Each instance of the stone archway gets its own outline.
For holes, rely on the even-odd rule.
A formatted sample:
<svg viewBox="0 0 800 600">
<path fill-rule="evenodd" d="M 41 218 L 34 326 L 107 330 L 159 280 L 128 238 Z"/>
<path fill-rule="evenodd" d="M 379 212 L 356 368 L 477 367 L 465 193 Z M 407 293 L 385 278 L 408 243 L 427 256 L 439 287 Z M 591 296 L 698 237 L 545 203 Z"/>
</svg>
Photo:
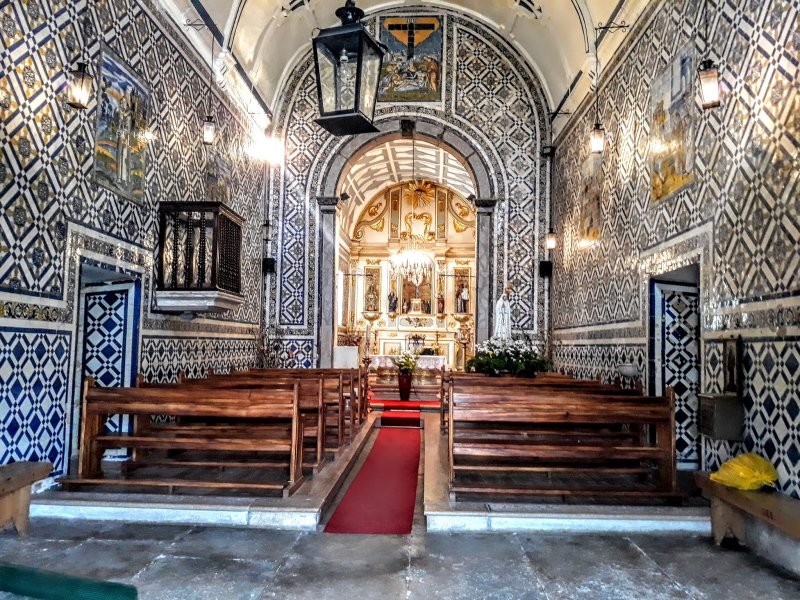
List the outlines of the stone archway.
<svg viewBox="0 0 800 600">
<path fill-rule="evenodd" d="M 303 57 L 286 81 L 275 114 L 274 133 L 286 141 L 286 164 L 271 171 L 266 211 L 275 228 L 272 245 L 277 261 L 277 272 L 266 279 L 265 323 L 282 329 L 284 363 L 307 367 L 320 362 L 332 332 L 320 334 L 320 324 L 334 321 L 327 315 L 330 293 L 321 275 L 336 268 L 327 262 L 335 259 L 320 252 L 327 237 L 335 232 L 335 205 L 339 181 L 347 162 L 370 145 L 400 135 L 399 119 L 416 119 L 418 134 L 435 143 L 443 144 L 463 158 L 474 175 L 486 240 L 479 245 L 492 251 L 483 261 L 482 269 L 491 276 L 478 301 L 485 311 L 479 336 L 489 336 L 494 291 L 507 284 L 513 285 L 512 314 L 514 332 L 542 335 L 547 331 L 548 289 L 538 277 L 538 260 L 544 256 L 544 238 L 549 226 L 550 157 L 542 157 L 541 149 L 551 143 L 547 101 L 540 81 L 523 57 L 496 31 L 466 14 L 444 9 L 446 50 L 440 102 L 429 104 L 379 104 L 376 117 L 379 134 L 351 138 L 334 138 L 313 123 L 317 115 L 315 74 L 310 56 Z M 408 7 L 380 13 L 416 14 L 421 9 Z"/>
<path fill-rule="evenodd" d="M 338 140 L 336 151 L 329 155 L 323 177 L 319 181 L 318 193 L 315 197 L 320 211 L 320 265 L 318 278 L 320 299 L 319 324 L 319 365 L 324 368 L 332 365 L 336 334 L 335 313 L 336 297 L 337 207 L 340 201 L 339 187 L 350 167 L 369 150 L 401 137 L 400 124 L 401 118 L 414 118 L 410 115 L 385 117 L 376 122 L 380 132 L 370 136 L 358 136 Z M 475 337 L 478 342 L 488 339 L 491 326 L 491 312 L 489 308 L 493 293 L 492 267 L 494 263 L 493 224 L 494 210 L 497 200 L 493 195 L 497 185 L 486 162 L 470 140 L 458 129 L 426 119 L 418 119 L 416 134 L 418 139 L 444 147 L 462 163 L 472 177 L 476 193 L 472 198 L 477 208 L 476 271 L 476 292 Z"/>
</svg>

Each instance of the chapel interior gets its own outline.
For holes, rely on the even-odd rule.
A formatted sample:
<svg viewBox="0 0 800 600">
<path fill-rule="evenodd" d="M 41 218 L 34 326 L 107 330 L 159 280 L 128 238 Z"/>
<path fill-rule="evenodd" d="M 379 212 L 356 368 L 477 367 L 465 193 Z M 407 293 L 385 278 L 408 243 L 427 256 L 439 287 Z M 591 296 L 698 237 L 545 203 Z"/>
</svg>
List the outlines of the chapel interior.
<svg viewBox="0 0 800 600">
<path fill-rule="evenodd" d="M 800 0 L 0 0 L 0 598 L 10 598 L 492 598 L 800 598 Z"/>
</svg>

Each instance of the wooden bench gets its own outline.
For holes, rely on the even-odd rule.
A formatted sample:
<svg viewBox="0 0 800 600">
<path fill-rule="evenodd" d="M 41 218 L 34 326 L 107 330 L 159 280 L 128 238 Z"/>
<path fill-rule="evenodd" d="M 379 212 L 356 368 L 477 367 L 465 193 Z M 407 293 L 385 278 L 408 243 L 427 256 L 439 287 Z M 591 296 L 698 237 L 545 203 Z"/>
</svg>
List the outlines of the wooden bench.
<svg viewBox="0 0 800 600">
<path fill-rule="evenodd" d="M 448 412 L 451 425 L 448 432 L 451 495 L 538 496 L 611 496 L 621 498 L 681 498 L 676 489 L 674 434 L 674 393 L 663 397 L 643 397 L 611 390 L 592 391 L 588 389 L 559 390 L 540 385 L 525 385 L 517 383 L 501 386 L 466 386 L 462 392 L 457 385 L 453 390 Z M 555 474 L 566 483 L 544 486 L 539 482 L 510 485 L 521 475 L 552 478 Z M 630 480 L 622 487 L 591 480 L 587 475 L 611 480 L 623 476 Z M 500 482 L 469 481 L 490 474 Z M 654 427 L 655 440 L 645 434 L 644 427 Z"/>
<path fill-rule="evenodd" d="M 293 493 L 302 481 L 302 454 L 304 434 L 304 423 L 300 413 L 298 381 L 288 388 L 249 390 L 228 390 L 202 389 L 192 386 L 140 388 L 94 388 L 91 381 L 85 383 L 79 455 L 78 477 L 62 479 L 65 488 L 103 484 L 122 486 L 163 487 L 171 491 L 176 488 L 238 489 L 282 491 L 286 495 Z M 215 476 L 196 480 L 161 478 L 144 479 L 104 478 L 101 463 L 104 449 L 125 448 L 137 451 L 195 451 L 240 453 L 248 457 L 265 455 L 282 456 L 288 460 L 288 475 L 284 483 L 265 483 L 219 481 Z M 181 418 L 220 419 L 223 423 L 233 420 L 239 425 L 235 430 L 206 430 L 202 427 L 182 429 L 180 424 L 163 428 L 145 426 L 151 414 L 165 414 Z M 114 414 L 130 415 L 135 422 L 132 434 L 104 432 L 107 417 Z"/>
<path fill-rule="evenodd" d="M 324 464 L 327 435 L 326 430 L 327 405 L 324 400 L 325 384 L 323 377 L 311 374 L 302 378 L 266 378 L 262 376 L 248 376 L 245 371 L 234 375 L 211 376 L 204 379 L 181 379 L 181 383 L 160 385 L 146 384 L 139 377 L 139 387 L 148 388 L 183 389 L 193 389 L 202 394 L 204 390 L 246 390 L 262 392 L 273 390 L 292 390 L 298 384 L 299 405 L 304 424 L 304 439 L 312 442 L 315 458 L 309 462 L 304 461 L 304 465 L 318 471 Z M 236 435 L 239 430 L 247 430 L 248 423 L 230 419 L 226 421 L 216 417 L 212 422 L 196 417 L 191 419 L 191 423 L 181 422 L 173 431 L 189 431 L 226 432 L 230 435 Z M 236 463 L 241 468 L 256 467 L 267 468 L 281 465 L 272 463 Z M 186 466 L 214 466 L 210 464 L 195 461 L 180 463 Z M 147 423 L 139 423 L 137 430 L 141 430 Z M 215 466 L 221 467 L 233 465 L 224 463 Z M 161 426 L 158 431 L 166 431 L 168 428 Z"/>
<path fill-rule="evenodd" d="M 337 440 L 333 450 L 337 451 L 350 439 L 354 436 L 357 426 L 363 421 L 358 403 L 360 402 L 358 391 L 359 370 L 345 369 L 251 369 L 253 370 L 231 374 L 227 379 L 257 385 L 261 382 L 268 381 L 274 378 L 281 378 L 290 377 L 302 379 L 311 378 L 321 378 L 323 383 L 323 401 L 327 408 L 328 419 L 326 425 L 332 429 L 333 439 Z M 218 380 L 225 376 L 217 376 Z"/>
<path fill-rule="evenodd" d="M 40 480 L 47 478 L 52 470 L 52 464 L 44 462 L 31 462 L 23 461 L 0 466 L 0 529 L 4 528 L 10 521 L 19 535 L 27 535 L 29 523 L 29 513 L 32 484 Z"/>
<path fill-rule="evenodd" d="M 742 544 L 747 544 L 746 525 L 746 515 L 750 515 L 772 526 L 795 539 L 800 540 L 800 501 L 784 494 L 758 491 L 744 491 L 728 487 L 711 480 L 708 473 L 695 472 L 695 480 L 705 496 L 711 500 L 711 509 L 712 531 L 714 542 L 719 546 L 728 534 L 734 535 Z"/>
<path fill-rule="evenodd" d="M 490 377 L 483 374 L 469 373 L 449 373 L 443 380 L 443 384 L 441 396 L 440 423 L 442 430 L 446 430 L 448 425 L 447 417 L 448 413 L 448 405 L 454 389 L 456 385 L 460 390 L 484 388 L 498 389 L 496 388 L 528 387 L 540 390 L 549 389 L 557 391 L 585 391 L 598 394 L 621 395 L 642 395 L 634 390 L 624 390 L 619 386 L 601 384 L 599 380 L 578 380 L 566 375 L 555 373 L 540 373 L 534 378 L 514 377 L 510 376 L 496 377 Z"/>
</svg>

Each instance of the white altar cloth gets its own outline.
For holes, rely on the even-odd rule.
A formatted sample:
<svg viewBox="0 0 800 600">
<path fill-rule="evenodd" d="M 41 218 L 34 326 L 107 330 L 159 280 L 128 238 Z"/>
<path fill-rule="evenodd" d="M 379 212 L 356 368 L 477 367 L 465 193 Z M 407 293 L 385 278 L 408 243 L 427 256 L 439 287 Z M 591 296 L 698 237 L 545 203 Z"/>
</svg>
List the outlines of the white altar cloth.
<svg viewBox="0 0 800 600">
<path fill-rule="evenodd" d="M 417 368 L 421 370 L 441 370 L 443 366 L 446 370 L 448 365 L 446 356 L 417 356 Z M 389 355 L 371 355 L 370 368 L 392 368 L 396 367 L 393 356 Z"/>
</svg>

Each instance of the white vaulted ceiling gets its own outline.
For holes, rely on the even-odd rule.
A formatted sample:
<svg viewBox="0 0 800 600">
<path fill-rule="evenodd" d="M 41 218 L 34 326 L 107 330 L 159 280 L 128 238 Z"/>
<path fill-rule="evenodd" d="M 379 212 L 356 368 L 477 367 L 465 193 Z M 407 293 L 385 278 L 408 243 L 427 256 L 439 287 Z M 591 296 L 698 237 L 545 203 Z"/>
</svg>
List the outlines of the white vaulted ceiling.
<svg viewBox="0 0 800 600">
<path fill-rule="evenodd" d="M 593 45 L 595 25 L 611 20 L 633 22 L 650 0 L 429 0 L 424 2 L 409 0 L 357 0 L 357 5 L 368 13 L 407 5 L 456 9 L 478 18 L 504 35 L 526 58 L 542 80 L 552 109 L 557 107 L 580 71 L 585 75 L 569 103 L 573 105 L 588 88 L 587 73 L 594 68 Z M 310 47 L 310 40 L 315 30 L 336 25 L 335 11 L 345 0 L 159 0 L 174 16 L 206 13 L 224 36 L 225 42 L 265 101 L 273 110 L 283 80 L 301 57 Z M 601 47 L 601 62 L 611 55 L 625 35 L 606 36 Z"/>
<path fill-rule="evenodd" d="M 425 179 L 448 187 L 466 198 L 475 192 L 472 176 L 457 158 L 447 150 L 422 140 L 396 139 L 370 149 L 353 160 L 346 170 L 339 187 L 339 192 L 347 194 L 351 199 L 344 205 L 342 225 L 346 231 L 365 204 L 379 192 L 389 186 L 401 182 L 416 179 Z"/>
</svg>

